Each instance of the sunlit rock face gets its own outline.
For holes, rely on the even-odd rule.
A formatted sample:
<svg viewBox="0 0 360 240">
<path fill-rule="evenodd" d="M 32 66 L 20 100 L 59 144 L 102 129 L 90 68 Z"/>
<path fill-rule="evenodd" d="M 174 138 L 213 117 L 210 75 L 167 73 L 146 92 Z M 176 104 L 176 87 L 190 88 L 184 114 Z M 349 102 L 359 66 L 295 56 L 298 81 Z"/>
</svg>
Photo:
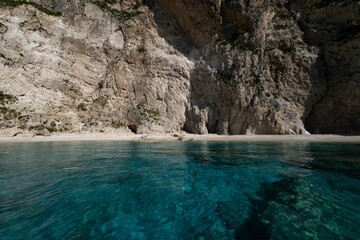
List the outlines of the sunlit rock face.
<svg viewBox="0 0 360 240">
<path fill-rule="evenodd" d="M 331 2 L 311 1 L 236 1 L 206 0 L 150 1 L 40 0 L 28 4 L 20 1 L 6 1 L 0 5 L 0 90 L 14 99 L 0 102 L 2 109 L 0 121 L 0 128 L 20 128 L 24 129 L 44 127 L 54 131 L 101 131 L 105 129 L 126 128 L 138 133 L 186 131 L 201 134 L 209 133 L 228 134 L 305 134 L 309 131 L 313 133 L 359 133 L 360 120 L 359 53 L 358 15 L 359 5 L 354 1 Z"/>
</svg>

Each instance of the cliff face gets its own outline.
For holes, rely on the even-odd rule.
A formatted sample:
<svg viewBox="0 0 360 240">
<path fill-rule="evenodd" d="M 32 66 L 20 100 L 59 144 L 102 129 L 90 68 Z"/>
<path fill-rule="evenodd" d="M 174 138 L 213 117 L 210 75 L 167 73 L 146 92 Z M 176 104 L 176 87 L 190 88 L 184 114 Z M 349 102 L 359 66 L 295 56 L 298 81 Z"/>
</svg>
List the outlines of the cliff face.
<svg viewBox="0 0 360 240">
<path fill-rule="evenodd" d="M 320 100 L 316 103 L 307 120 L 305 126 L 309 131 L 317 133 L 337 133 L 360 134 L 360 28 L 360 3 L 357 1 L 295 1 L 291 6 L 292 10 L 298 12 L 298 22 L 305 34 L 305 42 L 314 46 L 318 46 L 321 51 L 320 56 L 324 65 L 323 73 L 325 74 L 327 82 L 325 91 Z"/>
<path fill-rule="evenodd" d="M 360 133 L 359 30 L 359 4 L 355 1 L 289 1 L 258 1 L 184 0 L 172 1 L 164 0 L 152 1 L 40 0 L 31 2 L 7 0 L 0 3 L 0 86 L 1 128 L 46 129 L 57 131 L 100 131 L 109 128 L 128 128 L 138 133 L 157 132 L 176 132 L 182 129 L 194 133 L 243 134 L 247 133 L 266 134 L 304 134 L 308 131 L 323 133 Z"/>
</svg>

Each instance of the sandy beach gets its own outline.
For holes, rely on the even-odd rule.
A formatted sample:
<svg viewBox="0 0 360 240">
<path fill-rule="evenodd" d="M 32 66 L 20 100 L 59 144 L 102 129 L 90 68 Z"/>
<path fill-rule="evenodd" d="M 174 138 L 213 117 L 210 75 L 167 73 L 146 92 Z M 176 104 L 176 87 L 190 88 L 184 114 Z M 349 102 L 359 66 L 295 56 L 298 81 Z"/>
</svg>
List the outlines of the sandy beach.
<svg viewBox="0 0 360 240">
<path fill-rule="evenodd" d="M 56 134 L 49 136 L 34 136 L 30 135 L 24 136 L 0 136 L 0 142 L 36 142 L 75 141 L 127 141 L 150 142 L 173 141 L 254 141 L 279 142 L 283 141 L 288 142 L 339 142 L 360 142 L 360 136 L 325 135 L 224 135 L 208 134 L 204 135 L 186 134 L 135 134 L 127 133 L 123 134 L 109 133 L 90 133 L 76 134 L 70 133 L 68 134 Z"/>
</svg>

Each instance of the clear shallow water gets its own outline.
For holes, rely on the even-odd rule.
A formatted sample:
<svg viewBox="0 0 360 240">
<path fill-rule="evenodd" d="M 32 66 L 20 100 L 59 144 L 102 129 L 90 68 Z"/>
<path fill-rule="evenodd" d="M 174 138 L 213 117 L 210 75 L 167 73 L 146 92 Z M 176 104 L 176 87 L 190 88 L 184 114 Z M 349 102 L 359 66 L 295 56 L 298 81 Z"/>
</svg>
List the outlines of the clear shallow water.
<svg viewBox="0 0 360 240">
<path fill-rule="evenodd" d="M 0 240 L 21 239 L 327 239 L 360 239 L 360 143 L 235 143 L 177 142 L 159 143 L 108 142 L 75 142 L 69 143 L 0 143 Z"/>
</svg>

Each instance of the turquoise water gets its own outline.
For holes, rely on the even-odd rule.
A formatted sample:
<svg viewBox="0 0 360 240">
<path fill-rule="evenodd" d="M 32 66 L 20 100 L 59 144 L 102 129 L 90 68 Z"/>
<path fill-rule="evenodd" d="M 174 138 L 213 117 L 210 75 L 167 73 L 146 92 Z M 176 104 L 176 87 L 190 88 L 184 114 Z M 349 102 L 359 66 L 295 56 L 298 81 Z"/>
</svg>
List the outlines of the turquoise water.
<svg viewBox="0 0 360 240">
<path fill-rule="evenodd" d="M 55 143 L 0 143 L 0 240 L 26 239 L 195 239 L 360 239 L 360 143 L 253 143 L 179 142 L 157 143 L 113 142 L 99 142 Z"/>
</svg>

